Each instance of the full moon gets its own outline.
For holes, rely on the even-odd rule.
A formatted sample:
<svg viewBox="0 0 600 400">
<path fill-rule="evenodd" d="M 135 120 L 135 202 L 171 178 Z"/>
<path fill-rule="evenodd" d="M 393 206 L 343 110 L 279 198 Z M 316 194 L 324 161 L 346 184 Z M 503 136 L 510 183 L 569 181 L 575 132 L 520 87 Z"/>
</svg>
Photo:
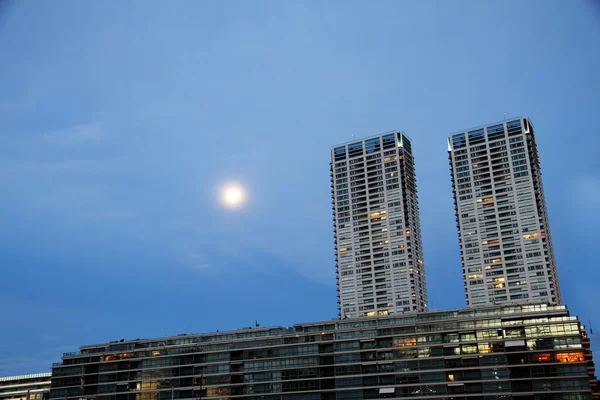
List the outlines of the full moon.
<svg viewBox="0 0 600 400">
<path fill-rule="evenodd" d="M 239 185 L 235 185 L 231 184 L 226 186 L 222 189 L 221 196 L 222 201 L 224 205 L 231 208 L 235 208 L 241 206 L 246 198 L 245 193 L 243 188 Z"/>
</svg>

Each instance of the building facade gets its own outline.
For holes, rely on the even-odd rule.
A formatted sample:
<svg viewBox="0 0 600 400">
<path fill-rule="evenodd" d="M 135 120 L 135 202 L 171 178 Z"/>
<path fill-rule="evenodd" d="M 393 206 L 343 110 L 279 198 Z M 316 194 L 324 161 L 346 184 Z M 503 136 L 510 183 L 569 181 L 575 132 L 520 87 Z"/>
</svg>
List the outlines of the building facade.
<svg viewBox="0 0 600 400">
<path fill-rule="evenodd" d="M 38 373 L 36 374 L 22 375 L 16 376 L 0 377 L 0 400 L 48 400 L 49 398 L 51 382 L 51 373 Z"/>
<path fill-rule="evenodd" d="M 554 257 L 533 126 L 527 118 L 517 118 L 451 134 L 448 140 L 448 147 L 465 293 L 467 306 L 476 306 L 514 302 L 547 302 L 553 304 L 561 304 L 561 296 Z"/>
<path fill-rule="evenodd" d="M 384 315 L 427 310 L 427 300 L 414 163 L 411 140 L 403 132 L 391 132 L 336 146 L 331 149 L 331 176 L 339 313 L 341 318 L 353 318 L 365 316 Z"/>
<path fill-rule="evenodd" d="M 148 400 L 191 399 L 314 400 L 396 398 L 420 398 L 464 400 L 568 400 L 591 399 L 596 386 L 587 337 L 576 317 L 571 316 L 564 306 L 534 305 L 529 304 L 429 312 L 299 324 L 292 327 L 249 328 L 225 332 L 114 342 L 81 347 L 78 353 L 64 354 L 62 363 L 53 366 L 51 400 Z"/>
</svg>

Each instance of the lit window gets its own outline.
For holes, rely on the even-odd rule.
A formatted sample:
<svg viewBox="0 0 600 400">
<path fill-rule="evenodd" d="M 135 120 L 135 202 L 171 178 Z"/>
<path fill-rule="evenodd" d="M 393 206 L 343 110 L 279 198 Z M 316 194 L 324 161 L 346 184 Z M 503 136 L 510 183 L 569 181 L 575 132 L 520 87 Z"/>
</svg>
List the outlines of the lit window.
<svg viewBox="0 0 600 400">
<path fill-rule="evenodd" d="M 402 243 L 400 243 L 396 246 L 398 246 L 398 248 L 404 248 L 404 244 Z"/>
<path fill-rule="evenodd" d="M 448 374 L 448 380 L 452 382 L 455 381 L 455 378 L 454 374 Z"/>
<path fill-rule="evenodd" d="M 410 235 L 411 233 L 411 231 L 407 229 L 406 231 L 406 235 Z"/>
<path fill-rule="evenodd" d="M 501 261 L 501 258 L 496 258 L 492 260 L 492 263 L 496 263 Z"/>
<path fill-rule="evenodd" d="M 368 316 L 375 316 L 375 311 L 370 311 L 368 312 L 367 312 L 363 315 Z"/>
<path fill-rule="evenodd" d="M 386 211 L 385 210 L 381 210 L 379 211 L 375 211 L 370 213 L 371 218 L 372 217 L 376 217 L 377 216 L 386 214 Z"/>
<path fill-rule="evenodd" d="M 347 250 L 347 248 L 345 247 L 341 248 L 338 250 L 341 252 L 346 252 Z"/>
<path fill-rule="evenodd" d="M 536 232 L 532 233 L 523 235 L 524 240 L 525 239 L 534 238 L 538 237 L 538 233 Z"/>
<path fill-rule="evenodd" d="M 548 353 L 538 353 L 540 354 L 535 354 L 534 357 L 538 362 L 546 362 L 550 361 L 550 354 Z"/>
<path fill-rule="evenodd" d="M 413 337 L 397 337 L 393 339 L 393 346 L 396 347 L 401 347 L 416 346 L 417 342 L 416 337 L 412 336 Z"/>
<path fill-rule="evenodd" d="M 560 362 L 575 362 L 582 361 L 584 360 L 582 352 L 572 352 L 570 353 L 556 353 L 555 355 L 556 359 Z"/>
<path fill-rule="evenodd" d="M 489 344 L 487 343 L 479 343 L 478 345 L 478 349 L 479 353 L 489 353 L 491 352 L 491 348 Z"/>
<path fill-rule="evenodd" d="M 131 353 L 119 353 L 115 354 L 107 355 L 103 358 L 105 358 L 105 361 L 109 361 L 122 359 L 127 358 L 131 358 Z"/>
</svg>

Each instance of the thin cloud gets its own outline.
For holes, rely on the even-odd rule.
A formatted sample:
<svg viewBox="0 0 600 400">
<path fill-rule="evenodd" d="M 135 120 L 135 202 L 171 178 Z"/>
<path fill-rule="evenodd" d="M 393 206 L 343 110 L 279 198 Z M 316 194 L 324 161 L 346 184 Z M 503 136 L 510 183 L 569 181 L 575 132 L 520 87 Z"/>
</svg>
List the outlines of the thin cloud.
<svg viewBox="0 0 600 400">
<path fill-rule="evenodd" d="M 201 248 L 197 248 L 191 240 L 184 240 L 175 243 L 174 248 L 174 256 L 177 262 L 186 267 L 207 272 L 205 271 L 210 270 L 211 264 L 207 262 L 207 257 L 204 253 Z"/>
<path fill-rule="evenodd" d="M 126 219 L 135 217 L 137 214 L 133 212 L 129 211 L 119 210 L 99 210 L 95 211 L 88 211 L 79 213 L 79 217 L 83 219 L 99 219 L 103 220 L 112 219 Z"/>
<path fill-rule="evenodd" d="M 63 336 L 58 336 L 52 335 L 48 333 L 41 333 L 40 335 L 40 339 L 44 341 L 54 341 L 59 340 L 63 338 Z"/>
<path fill-rule="evenodd" d="M 102 142 L 107 137 L 107 131 L 102 123 L 97 121 L 91 123 L 76 125 L 63 130 L 46 132 L 42 135 L 42 139 L 47 142 L 62 145 L 94 144 Z"/>
<path fill-rule="evenodd" d="M 63 176 L 79 176 L 94 175 L 99 176 L 116 173 L 123 169 L 123 163 L 118 160 L 112 159 L 107 160 L 78 160 L 56 161 L 10 161 L 0 160 L 0 177 L 10 178 L 21 177 L 25 176 L 29 178 L 51 178 Z"/>
</svg>

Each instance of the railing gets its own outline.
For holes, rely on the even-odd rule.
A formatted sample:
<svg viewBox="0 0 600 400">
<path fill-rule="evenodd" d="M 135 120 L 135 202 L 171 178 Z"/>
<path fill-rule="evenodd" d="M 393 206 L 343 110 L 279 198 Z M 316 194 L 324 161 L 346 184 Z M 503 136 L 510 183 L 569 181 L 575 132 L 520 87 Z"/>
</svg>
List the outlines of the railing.
<svg viewBox="0 0 600 400">
<path fill-rule="evenodd" d="M 401 133 L 408 137 L 410 141 L 410 139 L 411 138 L 402 131 L 393 130 L 382 133 L 376 134 L 361 138 L 356 138 L 350 141 L 348 141 L 331 147 L 338 147 L 344 145 L 346 145 L 352 143 L 359 142 L 370 139 L 389 134 L 394 133 Z"/>
<path fill-rule="evenodd" d="M 68 356 L 72 356 L 81 354 L 77 351 L 74 352 L 69 352 L 63 353 L 63 357 Z"/>
<path fill-rule="evenodd" d="M 58 366 L 62 366 L 63 364 L 63 362 L 54 362 L 56 363 L 52 363 L 52 367 Z"/>
</svg>

